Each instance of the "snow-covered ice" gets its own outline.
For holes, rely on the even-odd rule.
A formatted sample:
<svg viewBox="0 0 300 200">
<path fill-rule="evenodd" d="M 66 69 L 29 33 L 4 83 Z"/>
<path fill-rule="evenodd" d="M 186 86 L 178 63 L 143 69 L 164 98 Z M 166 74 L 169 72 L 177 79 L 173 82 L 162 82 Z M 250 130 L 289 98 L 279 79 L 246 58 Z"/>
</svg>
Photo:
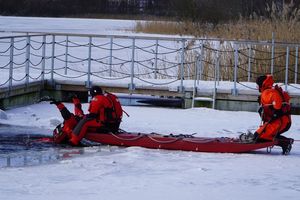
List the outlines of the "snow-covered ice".
<svg viewBox="0 0 300 200">
<path fill-rule="evenodd" d="M 94 19 L 67 18 L 50 18 L 28 17 L 20 17 L 0 16 L 0 30 L 3 31 L 31 32 L 52 32 L 63 33 L 98 34 L 123 34 L 127 30 L 131 30 L 135 23 L 135 21 L 131 20 L 122 20 L 100 19 L 102 20 Z M 2 33 L 3 35 L 6 33 Z"/>
<path fill-rule="evenodd" d="M 265 199 L 269 198 L 276 199 L 297 199 L 300 194 L 300 145 L 296 140 L 290 156 L 281 156 L 281 149 L 275 147 L 270 155 L 265 150 L 261 150 L 256 153 L 238 154 L 198 153 L 177 151 L 153 150 L 135 147 L 117 149 L 112 153 L 96 152 L 60 161 L 56 163 L 31 167 L 5 168 L 0 169 L 0 199 L 90 199 L 193 199 Z M 143 107 L 124 107 L 131 117 L 124 117 L 121 128 L 130 131 L 169 133 L 184 133 L 188 134 L 195 133 L 199 136 L 218 136 L 237 137 L 240 131 L 245 131 L 249 129 L 255 129 L 260 122 L 258 114 L 253 112 L 239 112 L 221 111 L 204 108 L 185 109 L 178 109 Z M 47 129 L 54 128 L 53 120 L 62 120 L 55 106 L 44 103 L 14 109 L 6 111 L 8 119 L 2 119 L 1 123 L 24 125 Z M 293 124 L 291 128 L 285 135 L 299 140 L 300 122 L 300 116 L 293 115 Z M 68 109 L 72 109 L 72 104 L 67 104 Z M 88 105 L 84 104 L 82 109 L 86 110 Z M 85 149 L 93 151 L 92 147 Z"/>
</svg>

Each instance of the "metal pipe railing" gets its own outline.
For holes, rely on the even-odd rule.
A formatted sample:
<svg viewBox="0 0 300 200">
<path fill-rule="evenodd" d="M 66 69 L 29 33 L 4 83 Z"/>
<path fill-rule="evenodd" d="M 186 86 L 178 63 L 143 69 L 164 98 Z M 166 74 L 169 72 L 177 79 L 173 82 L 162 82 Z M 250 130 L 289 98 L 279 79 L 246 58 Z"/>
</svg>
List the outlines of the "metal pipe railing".
<svg viewBox="0 0 300 200">
<path fill-rule="evenodd" d="M 285 91 L 288 91 L 288 87 L 287 89 L 288 85 L 288 77 L 289 63 L 289 46 L 287 46 L 286 51 L 286 61 L 285 76 Z"/>
<path fill-rule="evenodd" d="M 29 83 L 30 64 L 30 51 L 31 47 L 30 40 L 30 36 L 27 36 L 26 41 L 26 59 L 25 70 L 25 74 L 26 80 L 25 83 L 27 87 Z"/>
<path fill-rule="evenodd" d="M 51 64 L 51 77 L 50 79 L 52 84 L 54 81 L 54 73 L 55 57 L 55 35 L 52 35 L 52 49 Z"/>
<path fill-rule="evenodd" d="M 87 74 L 87 86 L 90 87 L 91 82 L 96 78 L 107 78 L 100 75 L 107 74 L 111 80 L 117 80 L 129 78 L 128 83 L 130 90 L 135 90 L 135 85 L 134 80 L 137 78 L 152 85 L 161 84 L 157 79 L 163 77 L 178 81 L 178 87 L 180 92 L 184 92 L 185 88 L 185 81 L 189 79 L 194 79 L 199 85 L 199 80 L 214 80 L 217 84 L 213 86 L 215 91 L 219 85 L 219 81 L 224 80 L 224 74 L 231 66 L 233 70 L 226 80 L 233 81 L 232 95 L 238 95 L 238 87 L 239 81 L 245 80 L 250 82 L 253 75 L 259 75 L 252 63 L 269 58 L 257 58 L 258 50 L 258 45 L 267 45 L 268 49 L 272 49 L 271 56 L 268 60 L 271 66 L 271 73 L 277 73 L 274 69 L 276 60 L 281 58 L 277 55 L 280 47 L 286 48 L 285 57 L 285 68 L 284 79 L 285 89 L 288 90 L 289 80 L 289 64 L 294 65 L 294 83 L 298 84 L 298 64 L 299 57 L 298 48 L 299 44 L 291 43 L 277 43 L 272 37 L 272 42 L 260 41 L 235 41 L 233 44 L 233 50 L 227 50 L 220 47 L 226 43 L 230 45 L 232 41 L 219 41 L 210 44 L 211 39 L 180 38 L 171 38 L 123 36 L 109 36 L 77 34 L 32 34 L 30 33 L 24 36 L 4 37 L 0 38 L 0 61 L 0 68 L 1 72 L 7 69 L 8 80 L 7 84 L 10 89 L 18 80 L 14 81 L 15 69 L 22 68 L 21 55 L 25 54 L 24 71 L 25 84 L 29 85 L 31 74 L 40 69 L 40 80 L 49 79 L 53 82 L 55 77 L 61 76 L 67 78 L 73 79 L 80 78 L 82 74 Z M 5 56 L 6 48 L 9 52 L 9 64 L 7 68 L 3 63 Z M 97 45 L 95 38 L 107 41 L 109 46 L 101 45 Z M 226 52 L 231 55 L 232 64 L 226 64 L 226 56 L 222 55 Z M 34 43 L 41 43 L 41 51 L 35 50 L 31 44 Z M 139 47 L 137 40 L 142 40 L 146 47 Z M 86 37 L 90 40 L 85 44 L 81 38 Z M 95 55 L 109 55 L 105 57 L 95 58 Z M 124 45 L 128 40 L 131 40 L 131 46 Z M 24 42 L 27 44 L 24 48 L 18 46 Z M 244 73 L 244 79 L 241 78 L 240 73 Z M 211 70 L 213 65 L 213 72 L 208 73 L 207 71 Z M 88 56 L 82 58 L 86 51 Z M 117 76 L 112 78 L 112 72 Z M 215 77 L 209 77 L 211 73 Z M 9 42 L 4 42 L 5 41 L 9 38 Z M 46 52 L 50 52 L 48 57 Z M 291 59 L 293 55 L 296 59 Z M 60 42 L 61 37 L 64 41 Z M 49 37 L 49 43 L 46 42 Z M 10 46 L 5 48 L 6 44 Z M 151 66 L 147 65 L 152 62 Z M 242 52 L 246 50 L 246 54 Z M 267 49 L 265 53 L 269 53 Z M 165 81 L 167 85 L 169 81 Z"/>
</svg>

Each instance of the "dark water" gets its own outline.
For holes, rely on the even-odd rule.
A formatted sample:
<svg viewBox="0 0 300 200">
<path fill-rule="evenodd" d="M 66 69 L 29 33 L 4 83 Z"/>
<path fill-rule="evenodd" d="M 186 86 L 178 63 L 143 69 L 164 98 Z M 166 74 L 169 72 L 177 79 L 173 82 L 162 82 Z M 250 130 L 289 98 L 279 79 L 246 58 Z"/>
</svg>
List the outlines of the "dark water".
<svg viewBox="0 0 300 200">
<path fill-rule="evenodd" d="M 53 146 L 54 145 L 50 142 L 42 142 L 43 139 L 46 138 L 45 139 L 51 135 L 51 130 L 45 130 L 37 128 L 31 127 L 14 126 L 6 125 L 0 125 L 0 155 L 12 153 L 16 153 L 22 151 L 30 150 L 35 151 L 41 151 Z"/>
<path fill-rule="evenodd" d="M 55 163 L 59 162 L 63 160 L 72 158 L 76 156 L 87 156 L 91 155 L 95 153 L 104 155 L 109 154 L 121 152 L 122 148 L 117 147 L 113 147 L 106 145 L 102 145 L 88 141 L 84 141 L 84 146 L 78 147 L 74 147 L 66 144 L 62 145 L 55 144 L 49 140 L 53 130 L 40 129 L 35 127 L 13 126 L 0 124 L 0 168 L 13 167 L 23 167 L 32 166 Z"/>
<path fill-rule="evenodd" d="M 6 167 L 10 167 L 31 166 L 36 165 L 45 164 L 58 161 L 64 157 L 62 150 L 69 154 L 73 151 L 79 151 L 75 154 L 80 154 L 80 148 L 76 148 L 68 146 L 57 145 L 50 141 L 51 130 L 42 129 L 33 127 L 16 126 L 4 125 L 0 124 L 0 168 Z"/>
<path fill-rule="evenodd" d="M 118 95 L 118 97 L 122 105 L 129 106 L 145 106 L 162 107 L 181 108 L 182 106 L 183 100 L 180 98 L 168 98 L 151 96 L 143 95 Z"/>
</svg>

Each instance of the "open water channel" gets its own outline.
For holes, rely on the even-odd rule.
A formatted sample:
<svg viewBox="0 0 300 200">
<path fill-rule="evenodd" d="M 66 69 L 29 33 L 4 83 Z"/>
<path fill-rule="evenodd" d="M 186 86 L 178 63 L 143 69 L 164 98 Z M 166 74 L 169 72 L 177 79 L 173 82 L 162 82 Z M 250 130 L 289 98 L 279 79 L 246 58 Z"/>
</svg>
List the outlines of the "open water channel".
<svg viewBox="0 0 300 200">
<path fill-rule="evenodd" d="M 88 145 L 79 147 L 75 147 L 68 145 L 60 145 L 54 144 L 51 140 L 51 135 L 52 130 L 41 129 L 35 127 L 13 126 L 0 124 L 0 168 L 11 167 L 22 167 L 39 165 L 55 163 L 65 159 L 69 159 L 78 156 L 88 156 L 95 153 L 105 154 L 118 153 L 122 148 L 96 144 Z"/>
</svg>

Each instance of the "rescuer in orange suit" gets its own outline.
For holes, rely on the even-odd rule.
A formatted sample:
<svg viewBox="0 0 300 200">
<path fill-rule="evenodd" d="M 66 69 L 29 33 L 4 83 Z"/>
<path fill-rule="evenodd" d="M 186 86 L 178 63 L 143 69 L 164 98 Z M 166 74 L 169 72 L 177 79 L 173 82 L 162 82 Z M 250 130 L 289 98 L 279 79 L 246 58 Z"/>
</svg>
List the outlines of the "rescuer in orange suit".
<svg viewBox="0 0 300 200">
<path fill-rule="evenodd" d="M 75 127 L 71 135 L 70 143 L 74 145 L 78 145 L 79 143 L 86 134 L 88 130 L 89 129 L 104 130 L 106 129 L 105 124 L 106 120 L 112 113 L 113 107 L 112 103 L 108 98 L 104 96 L 101 88 L 97 86 L 93 86 L 89 91 L 92 98 L 88 109 L 89 113 L 82 119 L 81 119 Z"/>
<path fill-rule="evenodd" d="M 260 105 L 259 112 L 262 120 L 262 124 L 256 131 L 253 135 L 254 141 L 269 141 L 278 140 L 278 145 L 282 147 L 283 154 L 288 154 L 292 148 L 293 139 L 282 136 L 282 133 L 288 131 L 291 126 L 291 107 L 289 102 L 290 98 L 287 92 L 283 91 L 282 88 L 277 85 L 273 86 L 274 82 L 272 75 L 265 75 L 257 78 L 256 82 L 258 86 L 259 91 L 261 94 L 258 99 L 259 105 Z"/>
<path fill-rule="evenodd" d="M 55 104 L 59 110 L 64 120 L 63 124 L 58 125 L 54 130 L 53 133 L 53 138 L 55 143 L 64 143 L 68 141 L 71 137 L 71 135 L 72 131 L 79 121 L 84 117 L 84 113 L 79 99 L 76 95 L 72 95 L 72 99 L 74 106 L 74 114 L 69 111 L 62 102 L 54 100 L 53 98 L 49 98 L 50 102 L 50 104 Z"/>
</svg>

